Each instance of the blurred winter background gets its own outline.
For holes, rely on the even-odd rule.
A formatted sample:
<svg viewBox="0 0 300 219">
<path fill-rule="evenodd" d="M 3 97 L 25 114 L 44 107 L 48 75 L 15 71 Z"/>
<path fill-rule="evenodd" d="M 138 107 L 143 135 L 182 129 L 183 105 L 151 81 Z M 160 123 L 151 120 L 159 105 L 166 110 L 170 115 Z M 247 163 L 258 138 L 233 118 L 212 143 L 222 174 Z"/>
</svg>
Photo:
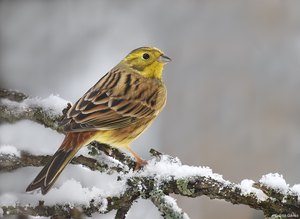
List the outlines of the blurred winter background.
<svg viewBox="0 0 300 219">
<path fill-rule="evenodd" d="M 289 184 L 300 183 L 300 71 L 300 1 L 260 0 L 238 1 L 180 0 L 122 1 L 70 1 L 42 1 L 0 0 L 0 86 L 22 91 L 32 96 L 46 97 L 53 93 L 74 102 L 105 73 L 123 58 L 128 52 L 137 47 L 148 45 L 159 47 L 174 60 L 166 66 L 164 77 L 168 90 L 168 102 L 164 111 L 152 127 L 135 142 L 133 148 L 145 158 L 149 158 L 148 151 L 152 147 L 173 156 L 178 156 L 184 163 L 192 165 L 206 165 L 212 168 L 215 172 L 223 174 L 225 179 L 238 182 L 245 178 L 257 180 L 264 174 L 271 172 L 281 172 Z M 53 153 L 64 136 L 31 122 L 20 122 L 15 125 L 1 124 L 0 129 L 0 145 L 7 144 L 20 148 L 33 147 L 38 152 Z M 234 206 L 223 201 L 213 200 L 203 197 L 193 199 L 177 197 L 180 206 L 194 219 L 210 218 L 262 218 L 263 214 L 246 206 Z M 8 192 L 23 191 L 27 185 L 38 172 L 38 168 L 27 168 L 13 173 L 0 175 L 0 196 Z M 131 210 L 128 218 L 160 218 L 159 214 L 149 201 L 140 200 Z M 75 178 L 82 170 L 70 165 L 55 186 L 61 185 L 67 178 Z M 83 184 L 107 187 L 111 183 L 105 179 L 101 182 L 95 182 L 92 177 L 86 177 Z M 113 218 L 113 214 L 106 217 Z"/>
</svg>

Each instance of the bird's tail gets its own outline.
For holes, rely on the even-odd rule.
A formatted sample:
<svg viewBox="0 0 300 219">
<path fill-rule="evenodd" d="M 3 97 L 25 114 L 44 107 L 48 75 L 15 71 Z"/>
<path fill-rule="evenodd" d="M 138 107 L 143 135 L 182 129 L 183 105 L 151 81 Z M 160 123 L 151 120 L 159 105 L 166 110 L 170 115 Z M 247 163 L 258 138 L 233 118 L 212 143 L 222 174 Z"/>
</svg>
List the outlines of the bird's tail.
<svg viewBox="0 0 300 219">
<path fill-rule="evenodd" d="M 26 191 L 31 191 L 36 189 L 41 188 L 42 194 L 46 194 L 50 189 L 55 182 L 66 166 L 72 159 L 81 147 L 91 142 L 92 137 L 94 134 L 94 132 L 82 132 L 78 133 L 68 133 L 65 138 L 61 146 L 52 157 L 51 159 L 27 188 Z"/>
</svg>

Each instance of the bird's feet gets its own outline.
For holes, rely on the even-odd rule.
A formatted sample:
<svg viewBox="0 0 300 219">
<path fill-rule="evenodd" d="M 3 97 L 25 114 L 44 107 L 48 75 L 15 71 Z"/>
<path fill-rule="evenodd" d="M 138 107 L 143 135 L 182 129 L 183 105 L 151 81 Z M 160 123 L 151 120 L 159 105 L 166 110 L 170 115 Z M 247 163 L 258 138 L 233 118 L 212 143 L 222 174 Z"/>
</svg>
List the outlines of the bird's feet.
<svg viewBox="0 0 300 219">
<path fill-rule="evenodd" d="M 147 161 L 144 160 L 129 147 L 127 148 L 130 153 L 134 156 L 136 160 L 136 164 L 134 170 L 136 171 L 140 169 L 147 164 Z"/>
<path fill-rule="evenodd" d="M 137 171 L 141 169 L 141 168 L 147 164 L 147 161 L 139 158 L 138 160 L 136 157 L 136 164 L 134 170 Z"/>
</svg>

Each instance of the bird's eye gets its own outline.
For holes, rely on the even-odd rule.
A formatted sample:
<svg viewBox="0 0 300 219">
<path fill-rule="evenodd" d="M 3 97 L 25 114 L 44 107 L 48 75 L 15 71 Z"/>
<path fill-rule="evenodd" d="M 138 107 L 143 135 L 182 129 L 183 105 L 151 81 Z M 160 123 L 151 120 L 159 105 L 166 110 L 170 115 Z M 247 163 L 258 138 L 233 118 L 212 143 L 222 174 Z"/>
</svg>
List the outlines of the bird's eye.
<svg viewBox="0 0 300 219">
<path fill-rule="evenodd" d="M 144 53 L 142 57 L 143 57 L 143 59 L 147 60 L 148 58 L 149 60 L 150 56 L 148 53 Z"/>
</svg>

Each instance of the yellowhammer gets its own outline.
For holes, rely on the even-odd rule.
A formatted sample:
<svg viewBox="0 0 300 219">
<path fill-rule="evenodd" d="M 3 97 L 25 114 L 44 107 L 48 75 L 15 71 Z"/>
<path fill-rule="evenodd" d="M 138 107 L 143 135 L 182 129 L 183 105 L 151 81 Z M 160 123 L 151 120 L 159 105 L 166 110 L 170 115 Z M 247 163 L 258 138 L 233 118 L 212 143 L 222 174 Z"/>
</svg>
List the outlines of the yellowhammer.
<svg viewBox="0 0 300 219">
<path fill-rule="evenodd" d="M 162 73 L 164 65 L 172 60 L 166 56 L 159 49 L 151 47 L 141 47 L 130 52 L 123 60 L 104 76 L 77 101 L 68 111 L 61 124 L 64 128 L 66 135 L 60 147 L 47 164 L 27 188 L 26 191 L 31 191 L 41 187 L 42 194 L 46 194 L 59 176 L 65 167 L 75 155 L 80 148 L 95 140 L 115 147 L 125 148 L 129 150 L 136 159 L 139 166 L 144 162 L 137 154 L 130 149 L 131 142 L 137 138 L 152 122 L 162 110 L 166 102 L 166 89 L 162 79 Z"/>
</svg>

